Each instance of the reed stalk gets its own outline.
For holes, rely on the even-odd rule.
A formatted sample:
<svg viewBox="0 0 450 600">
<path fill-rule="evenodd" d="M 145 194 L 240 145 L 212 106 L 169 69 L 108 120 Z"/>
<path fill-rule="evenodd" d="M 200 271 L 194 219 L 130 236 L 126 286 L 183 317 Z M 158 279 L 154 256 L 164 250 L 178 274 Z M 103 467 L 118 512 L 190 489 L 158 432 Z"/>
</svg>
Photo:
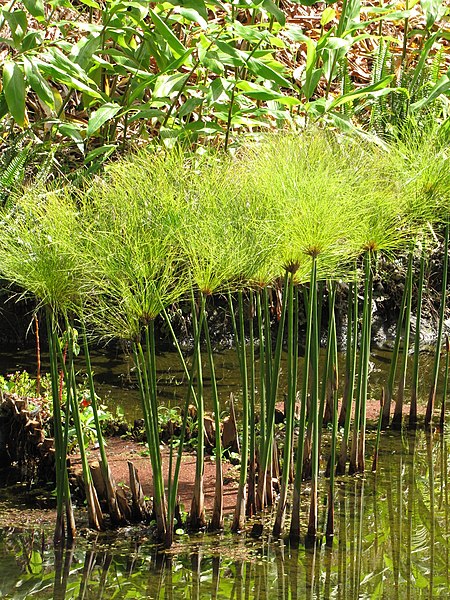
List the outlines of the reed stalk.
<svg viewBox="0 0 450 600">
<path fill-rule="evenodd" d="M 167 519 L 166 506 L 159 440 L 159 433 L 157 427 L 158 421 L 153 409 L 156 398 L 152 398 L 155 393 L 155 375 L 152 371 L 153 367 L 151 358 L 152 350 L 147 346 L 145 352 L 139 339 L 133 342 L 133 353 L 139 390 L 140 390 L 142 409 L 149 453 L 152 470 L 153 488 L 153 510 L 156 522 L 156 532 L 159 540 L 164 542 L 167 530 Z M 146 329 L 146 340 L 147 344 L 154 343 L 154 329 L 147 324 Z"/>
<path fill-rule="evenodd" d="M 360 423 L 360 438 L 358 446 L 358 471 L 364 474 L 365 468 L 365 447 L 366 425 L 366 410 L 368 386 L 371 340 L 372 316 L 372 293 L 373 283 L 372 260 L 372 249 L 365 252 L 365 292 L 364 296 L 365 300 L 363 308 L 363 329 L 364 333 L 362 342 L 363 346 L 362 351 L 363 361 L 360 409 L 361 410 Z"/>
<path fill-rule="evenodd" d="M 48 306 L 46 312 L 47 332 L 49 348 L 50 370 L 52 393 L 52 398 L 54 429 L 55 464 L 56 484 L 56 520 L 54 536 L 54 544 L 58 545 L 64 542 L 66 535 L 66 527 L 64 519 L 64 509 L 67 517 L 67 536 L 69 541 L 73 540 L 76 535 L 76 531 L 70 497 L 70 491 L 68 486 L 67 469 L 66 463 L 67 457 L 67 439 L 63 432 L 62 423 L 62 416 L 59 395 L 59 384 L 58 353 L 56 344 L 57 338 L 55 331 L 55 317 Z M 67 401 L 65 418 L 67 424 L 70 413 L 69 403 Z"/>
<path fill-rule="evenodd" d="M 351 334 L 346 336 L 348 341 L 347 348 L 347 354 L 349 357 L 349 371 L 348 382 L 346 388 L 346 397 L 342 399 L 346 406 L 345 413 L 344 430 L 341 442 L 339 457 L 336 467 L 336 474 L 341 475 L 345 473 L 347 458 L 351 419 L 351 412 L 355 383 L 357 357 L 358 343 L 358 295 L 356 275 L 356 268 L 355 271 L 355 281 L 353 281 L 349 290 L 349 295 L 351 289 L 351 295 L 347 301 L 351 307 L 348 311 L 349 314 L 350 326 L 347 333 Z"/>
<path fill-rule="evenodd" d="M 318 412 L 319 380 L 319 338 L 317 304 L 317 287 L 315 284 L 310 293 L 312 304 L 313 302 L 312 317 L 311 348 L 311 392 L 310 415 L 312 426 L 311 467 L 311 482 L 310 505 L 308 527 L 307 533 L 309 538 L 315 538 L 317 533 L 318 517 L 318 490 L 319 468 L 319 455 L 320 451 L 319 442 L 319 416 Z M 316 282 L 317 262 L 317 254 L 311 253 L 311 269 L 312 273 L 311 277 L 311 281 Z"/>
<path fill-rule="evenodd" d="M 73 335 L 73 328 L 70 324 L 66 329 L 68 336 L 68 353 L 67 368 L 63 363 L 64 376 L 66 385 L 67 403 L 71 405 L 71 412 L 74 423 L 81 461 L 88 516 L 89 527 L 98 531 L 104 529 L 103 517 L 93 482 L 88 460 L 80 417 L 76 378 L 73 357 L 74 340 Z"/>
<path fill-rule="evenodd" d="M 223 479 L 222 456 L 221 430 L 220 411 L 220 407 L 212 348 L 207 320 L 208 319 L 204 319 L 204 328 L 207 350 L 210 371 L 213 406 L 215 430 L 215 459 L 216 471 L 215 488 L 213 512 L 209 528 L 214 531 L 223 529 Z"/>
<path fill-rule="evenodd" d="M 335 313 L 334 308 L 331 315 L 332 325 L 330 329 L 331 341 L 331 358 L 333 372 L 332 389 L 333 398 L 332 417 L 332 426 L 329 477 L 328 504 L 326 531 L 326 536 L 328 544 L 330 544 L 334 535 L 334 515 L 335 493 L 335 473 L 338 424 L 338 383 L 339 379 L 338 370 L 338 364 L 337 341 Z M 333 295 L 336 294 L 334 289 Z M 335 288 L 335 284 L 332 286 Z"/>
<path fill-rule="evenodd" d="M 393 417 L 391 423 L 392 429 L 398 429 L 402 427 L 403 414 L 404 392 L 406 381 L 408 359 L 409 351 L 411 307 L 412 301 L 413 270 L 412 266 L 413 260 L 413 251 L 411 250 L 409 254 L 407 271 L 405 285 L 404 296 L 406 296 L 404 314 L 404 319 L 403 350 L 400 374 L 400 379 L 397 394 Z"/>
<path fill-rule="evenodd" d="M 190 527 L 195 530 L 203 529 L 206 525 L 206 519 L 204 503 L 204 491 L 203 487 L 204 469 L 204 412 L 203 379 L 200 340 L 200 335 L 196 335 L 196 329 L 202 331 L 205 314 L 205 295 L 201 292 L 200 297 L 199 313 L 198 318 L 195 313 L 196 311 L 195 301 L 192 293 L 192 313 L 194 329 L 194 336 L 197 341 L 197 345 L 194 350 L 197 355 L 197 428 L 196 467 L 194 486 L 194 490 L 189 517 Z"/>
<path fill-rule="evenodd" d="M 231 527 L 231 532 L 237 532 L 243 530 L 245 526 L 245 519 L 248 469 L 249 421 L 248 380 L 245 335 L 243 293 L 239 290 L 238 295 L 239 331 L 239 340 L 238 344 L 239 364 L 241 374 L 242 392 L 242 432 L 241 455 L 239 483 L 238 487 L 235 510 Z"/>
<path fill-rule="evenodd" d="M 393 392 L 399 354 L 403 323 L 405 315 L 407 292 L 407 285 L 405 285 L 403 292 L 396 328 L 396 335 L 393 349 L 391 357 L 390 368 L 387 382 L 385 390 L 385 400 L 383 408 L 382 425 L 383 430 L 389 425 L 391 403 L 393 398 Z"/>
<path fill-rule="evenodd" d="M 109 512 L 113 526 L 118 527 L 126 523 L 126 519 L 121 510 L 117 500 L 116 491 L 116 485 L 110 469 L 106 453 L 106 450 L 98 412 L 97 397 L 95 392 L 93 372 L 91 362 L 87 337 L 86 328 L 83 320 L 81 320 L 81 326 L 87 378 L 89 387 L 90 398 L 100 455 L 100 462 L 101 470 L 106 492 Z"/>
<path fill-rule="evenodd" d="M 250 287 L 249 294 L 249 393 L 249 462 L 248 489 L 246 510 L 246 514 L 249 518 L 254 515 L 256 511 L 256 409 L 255 404 L 256 400 L 255 396 L 256 390 L 255 352 L 254 333 L 254 319 L 255 313 L 254 292 Z"/>
<path fill-rule="evenodd" d="M 378 466 L 379 450 L 379 446 L 381 434 L 382 427 L 383 409 L 385 398 L 385 389 L 383 388 L 381 393 L 379 415 L 377 425 L 377 429 L 375 446 L 373 459 L 372 464 L 372 471 L 376 473 Z"/>
<path fill-rule="evenodd" d="M 417 305 L 415 329 L 414 349 L 413 358 L 413 369 L 411 391 L 411 399 L 408 425 L 409 429 L 415 429 L 417 425 L 417 403 L 419 388 L 419 372 L 420 350 L 421 326 L 422 302 L 424 282 L 425 264 L 425 249 L 421 247 L 420 262 L 420 267 L 419 278 L 417 288 Z"/>
<path fill-rule="evenodd" d="M 285 433 L 283 457 L 283 468 L 281 480 L 281 487 L 273 530 L 273 535 L 278 536 L 283 532 L 286 514 L 286 505 L 290 475 L 293 444 L 295 404 L 296 398 L 296 372 L 294 343 L 295 333 L 294 329 L 298 327 L 298 323 L 294 323 L 294 276 L 296 269 L 296 265 L 289 265 L 286 269 L 288 274 L 287 287 L 283 291 L 283 303 L 287 303 L 287 375 L 288 387 L 287 398 L 285 404 Z"/>
<path fill-rule="evenodd" d="M 266 380 L 270 387 L 268 388 L 266 412 L 266 437 L 265 442 L 262 447 L 262 452 L 260 458 L 260 465 L 257 490 L 257 507 L 263 507 L 266 505 L 266 495 L 272 494 L 272 490 L 267 487 L 267 477 L 269 466 L 269 462 L 272 458 L 273 448 L 273 436 L 275 417 L 275 408 L 278 389 L 281 359 L 283 337 L 287 306 L 286 303 L 283 303 L 278 328 L 275 351 L 273 359 L 268 357 L 270 353 L 266 354 L 267 363 Z M 265 298 L 265 332 L 270 331 L 270 314 L 268 306 L 268 298 L 266 293 Z M 288 281 L 288 273 L 285 273 L 284 286 L 286 289 Z"/>
<path fill-rule="evenodd" d="M 445 315 L 447 292 L 448 266 L 449 240 L 449 226 L 448 223 L 445 227 L 444 236 L 444 255 L 442 275 L 442 287 L 438 327 L 438 331 L 434 361 L 432 379 L 426 411 L 425 418 L 425 426 L 429 427 L 431 424 L 435 402 L 439 369 L 443 328 Z"/>
<path fill-rule="evenodd" d="M 441 432 L 445 431 L 444 430 L 445 420 L 445 413 L 447 396 L 448 386 L 449 373 L 450 355 L 450 342 L 449 337 L 447 334 L 445 337 L 445 365 L 443 386 L 442 399 L 439 424 Z"/>
</svg>

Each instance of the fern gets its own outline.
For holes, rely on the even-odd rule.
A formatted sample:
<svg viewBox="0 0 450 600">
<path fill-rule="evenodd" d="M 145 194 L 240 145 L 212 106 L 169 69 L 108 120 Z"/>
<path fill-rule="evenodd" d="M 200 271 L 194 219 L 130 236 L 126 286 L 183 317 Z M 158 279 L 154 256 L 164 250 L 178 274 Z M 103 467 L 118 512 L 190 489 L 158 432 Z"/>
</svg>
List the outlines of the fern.
<svg viewBox="0 0 450 600">
<path fill-rule="evenodd" d="M 0 204 L 6 204 L 14 188 L 21 184 L 25 176 L 25 169 L 30 149 L 31 143 L 17 151 L 8 162 L 0 167 Z"/>
</svg>

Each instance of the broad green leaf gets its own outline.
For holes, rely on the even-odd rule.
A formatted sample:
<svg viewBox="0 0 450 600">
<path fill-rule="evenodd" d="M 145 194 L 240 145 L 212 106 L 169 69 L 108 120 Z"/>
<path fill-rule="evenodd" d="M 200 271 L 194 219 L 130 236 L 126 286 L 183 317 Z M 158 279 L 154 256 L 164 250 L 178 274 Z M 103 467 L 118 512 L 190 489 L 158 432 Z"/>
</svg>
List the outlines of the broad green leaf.
<svg viewBox="0 0 450 600">
<path fill-rule="evenodd" d="M 99 32 L 95 32 L 90 34 L 86 37 L 81 38 L 79 42 L 73 46 L 69 56 L 72 61 L 80 66 L 83 70 L 87 70 L 89 65 L 91 65 L 93 60 L 93 55 L 100 47 L 102 42 L 102 38 Z"/>
<path fill-rule="evenodd" d="M 119 112 L 122 107 L 119 105 L 112 103 L 106 103 L 97 110 L 92 113 L 89 119 L 86 134 L 87 138 L 91 136 L 102 127 L 105 123 L 111 119 Z"/>
<path fill-rule="evenodd" d="M 325 26 L 333 20 L 336 16 L 336 11 L 332 7 L 328 7 L 324 9 L 324 10 L 321 17 L 320 24 L 323 28 Z"/>
<path fill-rule="evenodd" d="M 180 90 L 187 80 L 189 74 L 180 73 L 176 73 L 172 75 L 163 75 L 159 76 L 156 82 L 153 94 L 153 98 L 158 98 L 169 97 L 172 93 Z"/>
<path fill-rule="evenodd" d="M 293 41 L 305 42 L 310 39 L 309 37 L 304 34 L 302 29 L 296 25 L 289 25 L 286 31 L 286 36 Z"/>
<path fill-rule="evenodd" d="M 286 22 L 286 18 L 285 14 L 277 5 L 273 0 L 265 0 L 262 2 L 262 6 L 266 12 L 273 16 L 280 25 L 285 26 Z"/>
<path fill-rule="evenodd" d="M 89 78 L 81 66 L 73 61 L 56 47 L 53 47 L 41 57 L 46 60 L 58 68 L 63 70 L 80 80 L 90 84 L 93 83 Z"/>
<path fill-rule="evenodd" d="M 180 7 L 174 10 L 181 15 L 187 20 L 192 22 L 197 23 L 204 29 L 206 29 L 208 25 L 207 21 L 198 11 L 193 8 L 184 7 Z"/>
<path fill-rule="evenodd" d="M 203 99 L 199 98 L 191 97 L 185 102 L 181 106 L 177 113 L 178 117 L 182 118 L 194 112 L 197 108 L 203 104 Z"/>
<path fill-rule="evenodd" d="M 8 108 L 13 118 L 20 127 L 25 127 L 27 122 L 25 110 L 26 86 L 24 76 L 18 65 L 12 61 L 6 61 L 3 66 L 3 91 Z"/>
<path fill-rule="evenodd" d="M 34 574 L 38 574 L 42 572 L 43 566 L 43 562 L 42 555 L 37 551 L 32 549 L 31 553 L 28 566 L 30 573 Z"/>
<path fill-rule="evenodd" d="M 73 140 L 82 154 L 84 154 L 84 142 L 82 134 L 82 128 L 73 123 L 64 122 L 57 125 L 58 131 L 63 135 L 68 137 Z"/>
<path fill-rule="evenodd" d="M 186 48 L 178 39 L 173 33 L 172 31 L 157 14 L 157 13 L 150 8 L 150 15 L 156 29 L 164 39 L 172 50 L 175 56 L 178 57 L 182 55 L 186 52 Z"/>
<path fill-rule="evenodd" d="M 42 76 L 36 66 L 32 64 L 30 60 L 26 57 L 24 57 L 24 70 L 27 82 L 33 90 L 38 95 L 39 99 L 52 109 L 55 109 L 55 104 L 53 92 L 47 82 Z"/>
<path fill-rule="evenodd" d="M 27 32 L 27 16 L 24 10 L 15 10 L 11 12 L 7 11 L 3 11 L 3 17 L 7 22 L 9 26 L 14 43 L 19 50 L 20 48 L 20 44 L 22 40 Z"/>
<path fill-rule="evenodd" d="M 85 163 L 88 163 L 92 161 L 97 157 L 102 156 L 104 161 L 108 157 L 113 153 L 117 146 L 114 144 L 109 144 L 96 148 L 89 152 L 85 158 Z"/>
<path fill-rule="evenodd" d="M 245 63 L 245 58 L 243 54 L 231 45 L 227 43 L 220 40 L 216 40 L 216 44 L 220 51 L 227 55 L 233 59 L 233 66 L 243 66 Z"/>
<path fill-rule="evenodd" d="M 301 100 L 290 96 L 286 96 L 279 92 L 266 88 L 263 86 L 244 80 L 237 83 L 236 87 L 247 96 L 255 99 L 268 101 L 273 100 L 291 106 L 301 104 Z"/>
<path fill-rule="evenodd" d="M 288 88 L 292 88 L 291 82 L 282 75 L 267 65 L 263 62 L 257 59 L 253 58 L 249 58 L 247 62 L 248 68 L 253 74 L 263 78 L 274 82 L 283 87 Z"/>
<path fill-rule="evenodd" d="M 44 4 L 42 0 L 22 0 L 25 7 L 32 16 L 39 20 L 42 18 L 45 18 L 45 11 Z"/>
<path fill-rule="evenodd" d="M 49 76 L 56 82 L 65 84 L 70 88 L 84 92 L 90 96 L 104 100 L 93 80 L 90 85 L 73 76 L 55 65 L 47 63 L 42 60 L 37 60 L 35 64 L 39 67 L 40 72 Z"/>
<path fill-rule="evenodd" d="M 137 112 L 128 119 L 128 123 L 141 119 L 151 119 L 156 118 L 165 117 L 166 113 L 158 108 L 148 107 L 142 104 L 143 108 L 136 111 Z M 134 106 L 133 109 L 139 108 Z"/>
<path fill-rule="evenodd" d="M 366 87 L 345 94 L 335 99 L 328 108 L 329 110 L 337 107 L 343 104 L 362 98 L 370 96 L 373 97 L 379 97 L 395 92 L 400 92 L 407 93 L 407 91 L 402 88 L 390 88 L 389 86 L 396 75 L 388 75 L 380 81 Z"/>
<path fill-rule="evenodd" d="M 21 43 L 21 52 L 27 52 L 35 48 L 43 43 L 43 36 L 42 32 L 38 31 L 31 31 L 26 34 Z"/>
</svg>

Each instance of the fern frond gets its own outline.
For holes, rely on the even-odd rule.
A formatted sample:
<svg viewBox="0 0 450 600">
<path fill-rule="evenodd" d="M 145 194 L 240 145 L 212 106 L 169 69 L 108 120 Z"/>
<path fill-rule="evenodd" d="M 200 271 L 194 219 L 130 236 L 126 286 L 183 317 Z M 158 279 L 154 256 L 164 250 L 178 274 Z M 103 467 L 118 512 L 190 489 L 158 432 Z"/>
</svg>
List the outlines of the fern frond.
<svg viewBox="0 0 450 600">
<path fill-rule="evenodd" d="M 22 183 L 25 175 L 25 168 L 30 149 L 30 143 L 28 145 L 19 150 L 9 161 L 3 168 L 0 168 L 0 203 L 5 204 L 14 188 Z"/>
</svg>

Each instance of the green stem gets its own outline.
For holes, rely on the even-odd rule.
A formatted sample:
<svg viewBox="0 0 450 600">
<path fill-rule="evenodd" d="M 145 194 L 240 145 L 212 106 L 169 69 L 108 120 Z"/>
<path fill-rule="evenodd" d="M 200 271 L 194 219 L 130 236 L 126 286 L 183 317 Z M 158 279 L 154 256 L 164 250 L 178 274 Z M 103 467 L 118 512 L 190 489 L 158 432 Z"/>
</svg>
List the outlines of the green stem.
<svg viewBox="0 0 450 600">
<path fill-rule="evenodd" d="M 238 294 L 240 350 L 240 364 L 242 388 L 242 409 L 243 415 L 242 419 L 243 425 L 242 435 L 241 454 L 240 474 L 235 511 L 231 531 L 236 532 L 242 530 L 245 524 L 246 488 L 248 463 L 249 417 L 248 388 L 247 366 L 245 336 L 244 316 L 243 295 L 241 290 Z"/>
<path fill-rule="evenodd" d="M 425 426 L 430 426 L 432 419 L 432 415 L 434 407 L 436 394 L 439 370 L 442 336 L 445 314 L 447 289 L 448 267 L 449 235 L 449 225 L 446 224 L 444 236 L 444 256 L 442 276 L 442 287 L 440 308 L 437 340 L 434 361 L 432 385 L 431 385 L 425 418 Z"/>
<path fill-rule="evenodd" d="M 317 285 L 310 292 L 313 307 L 312 316 L 311 357 L 311 371 L 312 375 L 311 396 L 311 402 L 310 407 L 311 411 L 312 433 L 311 458 L 311 490 L 310 507 L 308 529 L 308 538 L 315 538 L 317 533 L 318 515 L 318 488 L 319 466 L 319 422 L 318 407 L 319 385 L 319 333 L 317 305 Z M 316 275 L 317 270 L 317 258 L 315 254 L 312 258 L 312 268 Z M 316 282 L 316 276 L 315 274 L 314 279 Z"/>
<path fill-rule="evenodd" d="M 412 273 L 413 251 L 412 249 L 409 256 L 407 273 L 406 278 L 405 293 L 406 297 L 404 323 L 403 350 L 399 385 L 393 418 L 391 424 L 391 428 L 401 428 L 403 411 L 404 392 L 406 381 L 407 367 L 409 351 L 411 306 L 412 300 Z"/>
<path fill-rule="evenodd" d="M 288 273 L 288 281 L 287 286 L 283 290 L 283 304 L 287 303 L 287 371 L 288 391 L 286 403 L 285 418 L 285 433 L 283 459 L 283 468 L 281 480 L 281 489 L 277 507 L 276 517 L 273 529 L 273 535 L 278 536 L 283 532 L 285 518 L 287 495 L 289 482 L 293 440 L 294 426 L 294 419 L 296 388 L 296 382 L 294 379 L 296 372 L 294 363 L 295 359 L 294 348 L 294 328 L 296 325 L 294 322 L 294 276 L 292 272 Z"/>
<path fill-rule="evenodd" d="M 417 403 L 419 387 L 419 374 L 420 352 L 420 334 L 421 326 L 422 300 L 424 283 L 425 263 L 425 251 L 423 247 L 422 250 L 420 260 L 420 270 L 417 295 L 416 327 L 414 345 L 413 366 L 412 387 L 409 420 L 409 429 L 415 429 L 417 425 Z"/>
</svg>

